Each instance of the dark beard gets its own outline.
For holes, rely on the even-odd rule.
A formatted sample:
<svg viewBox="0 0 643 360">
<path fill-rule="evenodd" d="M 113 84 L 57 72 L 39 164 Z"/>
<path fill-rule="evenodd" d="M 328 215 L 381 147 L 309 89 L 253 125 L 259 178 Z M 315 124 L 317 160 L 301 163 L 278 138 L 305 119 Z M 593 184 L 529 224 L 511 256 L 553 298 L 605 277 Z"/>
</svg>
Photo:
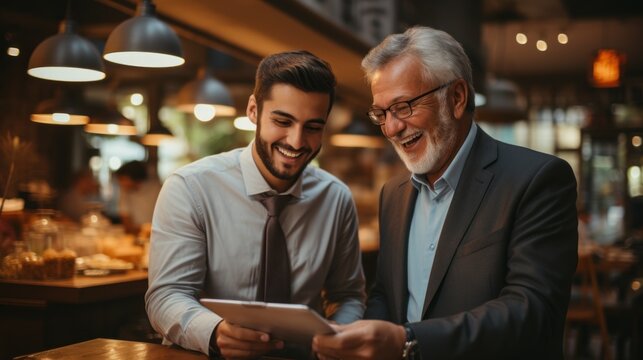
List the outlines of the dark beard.
<svg viewBox="0 0 643 360">
<path fill-rule="evenodd" d="M 296 180 L 301 174 L 305 169 L 310 162 L 316 157 L 319 152 L 321 148 L 315 152 L 301 169 L 294 174 L 290 175 L 278 171 L 271 160 L 270 153 L 270 147 L 267 143 L 263 141 L 260 135 L 260 121 L 257 121 L 257 126 L 255 140 L 255 145 L 259 156 L 264 165 L 272 175 L 279 179 L 284 180 Z M 288 149 L 293 150 L 291 147 L 281 144 L 281 146 Z"/>
</svg>

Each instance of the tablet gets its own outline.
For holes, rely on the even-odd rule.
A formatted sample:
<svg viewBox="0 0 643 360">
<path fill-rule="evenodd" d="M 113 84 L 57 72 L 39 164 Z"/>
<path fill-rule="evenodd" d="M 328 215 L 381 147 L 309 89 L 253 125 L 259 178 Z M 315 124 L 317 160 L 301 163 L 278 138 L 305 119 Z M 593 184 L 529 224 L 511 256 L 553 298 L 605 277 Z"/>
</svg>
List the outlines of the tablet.
<svg viewBox="0 0 643 360">
<path fill-rule="evenodd" d="M 305 305 L 297 304 L 286 304 L 214 299 L 205 298 L 200 300 L 203 305 L 231 323 L 244 327 L 269 333 L 273 338 L 295 343 L 310 344 L 314 335 L 319 334 L 331 334 L 335 332 L 326 320 L 314 311 Z"/>
</svg>

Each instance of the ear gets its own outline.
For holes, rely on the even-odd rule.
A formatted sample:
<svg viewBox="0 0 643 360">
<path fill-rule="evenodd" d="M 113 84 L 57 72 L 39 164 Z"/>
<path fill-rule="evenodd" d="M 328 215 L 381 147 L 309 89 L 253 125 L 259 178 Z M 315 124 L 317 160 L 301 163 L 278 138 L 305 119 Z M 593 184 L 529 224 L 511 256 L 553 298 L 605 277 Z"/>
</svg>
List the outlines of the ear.
<svg viewBox="0 0 643 360">
<path fill-rule="evenodd" d="M 247 106 L 246 110 L 246 114 L 248 117 L 252 122 L 252 123 L 257 124 L 257 117 L 258 109 L 256 100 L 254 96 L 255 95 L 250 95 Z"/>
<path fill-rule="evenodd" d="M 458 79 L 452 86 L 452 102 L 453 116 L 457 119 L 461 118 L 465 112 L 466 107 L 468 98 L 470 95 L 468 91 L 469 89 L 466 83 L 463 79 Z"/>
</svg>

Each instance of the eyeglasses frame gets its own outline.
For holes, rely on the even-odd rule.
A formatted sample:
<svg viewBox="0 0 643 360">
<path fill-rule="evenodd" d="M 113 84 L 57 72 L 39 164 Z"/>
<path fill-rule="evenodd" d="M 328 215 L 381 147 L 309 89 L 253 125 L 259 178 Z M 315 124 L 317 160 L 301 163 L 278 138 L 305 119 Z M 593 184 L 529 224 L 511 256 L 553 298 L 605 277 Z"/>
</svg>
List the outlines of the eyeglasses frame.
<svg viewBox="0 0 643 360">
<path fill-rule="evenodd" d="M 377 121 L 370 115 L 373 110 L 382 110 L 384 113 L 384 119 L 386 119 L 386 111 L 390 112 L 396 119 L 401 120 L 405 119 L 413 115 L 413 103 L 418 100 L 422 98 L 440 90 L 449 86 L 457 80 L 452 80 L 432 89 L 414 98 L 408 100 L 395 102 L 385 109 L 373 108 L 369 109 L 367 115 L 372 123 L 376 125 L 381 126 L 385 124 L 385 120 L 381 122 Z M 395 106 L 403 103 L 407 104 L 410 110 L 410 115 L 400 118 L 393 112 L 390 109 Z"/>
</svg>

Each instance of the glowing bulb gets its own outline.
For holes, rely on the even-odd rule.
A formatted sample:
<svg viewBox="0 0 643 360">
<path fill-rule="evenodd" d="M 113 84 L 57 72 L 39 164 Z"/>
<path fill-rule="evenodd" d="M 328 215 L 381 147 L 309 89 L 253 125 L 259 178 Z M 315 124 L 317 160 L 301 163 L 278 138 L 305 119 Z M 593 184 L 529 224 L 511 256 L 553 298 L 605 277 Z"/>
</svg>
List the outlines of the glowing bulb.
<svg viewBox="0 0 643 360">
<path fill-rule="evenodd" d="M 641 169 L 637 166 L 631 166 L 628 170 L 627 172 L 629 177 L 632 179 L 639 179 L 641 176 Z"/>
<path fill-rule="evenodd" d="M 53 113 L 52 116 L 52 120 L 55 122 L 62 123 L 66 123 L 70 121 L 70 115 L 67 113 Z"/>
<path fill-rule="evenodd" d="M 526 35 L 524 33 L 520 32 L 518 33 L 517 33 L 515 38 L 517 43 L 522 45 L 526 44 L 528 40 Z"/>
<path fill-rule="evenodd" d="M 10 56 L 16 57 L 19 56 L 20 52 L 20 49 L 15 47 L 9 47 L 7 50 L 7 54 Z"/>
<path fill-rule="evenodd" d="M 203 122 L 206 122 L 211 120 L 215 117 L 216 113 L 216 109 L 213 105 L 203 104 L 198 104 L 194 106 L 194 110 L 193 110 L 195 117 L 199 120 Z"/>
<path fill-rule="evenodd" d="M 637 135 L 632 137 L 632 145 L 635 147 L 640 147 L 642 145 L 643 141 L 642 137 Z"/>
<path fill-rule="evenodd" d="M 256 125 L 246 116 L 242 117 L 239 117 L 235 118 L 233 123 L 235 128 L 239 129 L 240 130 L 251 131 L 255 131 L 256 129 Z"/>
<path fill-rule="evenodd" d="M 110 169 L 114 171 L 118 169 L 122 166 L 122 162 L 120 158 L 113 156 L 109 158 L 108 165 Z"/>
<path fill-rule="evenodd" d="M 142 94 L 138 93 L 133 93 L 130 97 L 130 103 L 133 105 L 137 106 L 142 104 L 144 100 L 144 98 Z"/>
<path fill-rule="evenodd" d="M 559 33 L 557 37 L 558 42 L 561 44 L 567 44 L 568 42 L 568 38 L 567 34 L 563 33 Z"/>
<path fill-rule="evenodd" d="M 547 43 L 543 40 L 538 40 L 536 44 L 536 46 L 538 50 L 543 52 L 547 50 Z"/>
</svg>

